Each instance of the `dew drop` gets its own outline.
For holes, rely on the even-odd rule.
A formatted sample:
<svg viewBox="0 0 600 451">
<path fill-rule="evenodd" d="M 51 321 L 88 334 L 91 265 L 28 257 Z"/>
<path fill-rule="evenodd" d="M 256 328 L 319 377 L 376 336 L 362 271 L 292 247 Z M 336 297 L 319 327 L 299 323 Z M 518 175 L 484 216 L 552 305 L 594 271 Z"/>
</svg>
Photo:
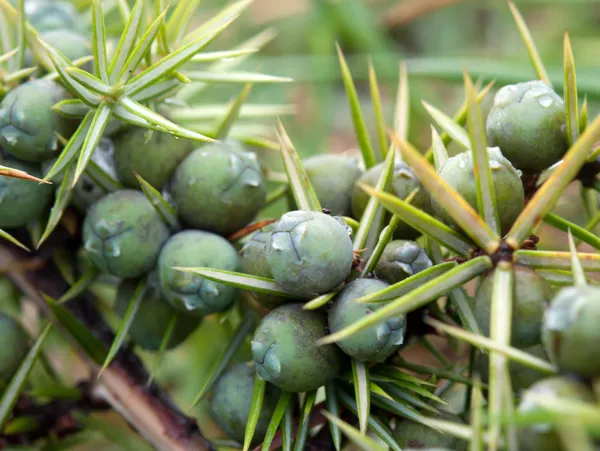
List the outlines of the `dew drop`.
<svg viewBox="0 0 600 451">
<path fill-rule="evenodd" d="M 539 97 L 538 98 L 538 102 L 541 106 L 546 108 L 550 107 L 553 103 L 553 99 L 548 95 L 543 95 Z"/>
</svg>

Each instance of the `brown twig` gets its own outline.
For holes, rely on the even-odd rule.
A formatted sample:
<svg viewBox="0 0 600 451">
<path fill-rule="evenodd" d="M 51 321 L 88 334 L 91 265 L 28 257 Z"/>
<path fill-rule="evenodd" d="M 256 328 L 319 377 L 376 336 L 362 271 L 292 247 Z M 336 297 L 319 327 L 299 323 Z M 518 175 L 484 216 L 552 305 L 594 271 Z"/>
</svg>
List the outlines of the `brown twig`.
<svg viewBox="0 0 600 451">
<path fill-rule="evenodd" d="M 265 220 L 254 223 L 247 226 L 236 232 L 227 238 L 230 241 L 235 241 L 240 239 L 260 229 L 273 223 L 277 222 L 277 219 L 273 219 L 269 220 Z"/>
<path fill-rule="evenodd" d="M 92 390 L 94 395 L 103 400 L 128 421 L 130 425 L 149 441 L 157 450 L 172 451 L 202 451 L 215 449 L 201 434 L 194 419 L 183 414 L 172 402 L 166 393 L 154 384 L 147 388 L 148 373 L 137 356 L 127 349 L 122 349 L 113 362 L 94 382 Z M 46 263 L 42 269 L 33 273 L 10 272 L 6 275 L 27 297 L 34 301 L 40 310 L 56 322 L 51 311 L 39 291 L 58 298 L 68 287 L 50 257 L 52 253 L 44 246 L 35 257 L 47 256 Z M 110 344 L 114 337 L 111 329 L 105 324 L 92 299 L 85 296 L 67 305 L 71 312 L 103 341 Z M 10 245 L 1 245 L 0 250 L 0 266 L 9 267 L 29 256 L 22 250 Z M 93 374 L 98 374 L 99 366 L 89 358 L 79 347 L 75 346 L 76 354 L 91 370 Z M 59 327 L 71 343 L 75 343 L 71 336 Z"/>
</svg>

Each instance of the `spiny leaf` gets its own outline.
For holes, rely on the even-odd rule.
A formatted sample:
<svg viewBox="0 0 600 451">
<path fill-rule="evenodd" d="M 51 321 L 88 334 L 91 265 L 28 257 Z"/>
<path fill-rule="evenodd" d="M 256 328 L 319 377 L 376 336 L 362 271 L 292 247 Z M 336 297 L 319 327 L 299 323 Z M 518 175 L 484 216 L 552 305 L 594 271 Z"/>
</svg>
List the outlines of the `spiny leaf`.
<svg viewBox="0 0 600 451">
<path fill-rule="evenodd" d="M 60 114 L 65 117 L 75 119 L 79 119 L 86 116 L 86 114 L 90 111 L 90 107 L 83 102 L 79 99 L 67 99 L 59 102 L 52 106 L 52 110 Z"/>
<path fill-rule="evenodd" d="M 585 95 L 580 114 L 579 123 L 579 134 L 583 133 L 587 127 L 589 114 L 588 107 L 587 95 Z"/>
<path fill-rule="evenodd" d="M 256 374 L 254 380 L 254 385 L 253 394 L 245 430 L 243 451 L 248 451 L 252 441 L 262 408 L 267 382 L 259 378 Z"/>
<path fill-rule="evenodd" d="M 92 92 L 99 95 L 106 96 L 111 96 L 113 92 L 112 87 L 107 84 L 98 78 L 79 68 L 71 66 L 64 69 L 72 78 L 74 80 Z"/>
<path fill-rule="evenodd" d="M 273 29 L 267 28 L 249 39 L 243 42 L 238 46 L 233 49 L 232 51 L 250 48 L 260 49 L 268 43 L 273 40 L 276 34 Z M 199 94 L 211 85 L 204 83 L 187 84 L 176 94 L 177 98 L 189 102 Z M 223 72 L 231 69 L 239 65 L 248 58 L 248 55 L 243 55 L 233 59 L 227 59 L 219 61 L 209 66 L 206 70 L 217 72 Z"/>
<path fill-rule="evenodd" d="M 104 19 L 100 0 L 94 0 L 92 4 L 92 21 L 93 49 L 95 64 L 95 73 L 96 77 L 107 83 L 109 82 L 106 46 L 106 35 Z"/>
<path fill-rule="evenodd" d="M 310 180 L 294 147 L 281 122 L 279 120 L 277 132 L 280 144 L 282 158 L 292 194 L 299 209 L 310 211 L 321 211 L 321 206 Z"/>
<path fill-rule="evenodd" d="M 0 176 L 16 178 L 38 182 L 38 183 L 51 184 L 51 182 L 39 178 L 31 175 L 25 171 L 18 169 L 0 165 Z"/>
<path fill-rule="evenodd" d="M 138 284 L 128 305 L 128 307 L 123 318 L 110 349 L 99 373 L 99 377 L 104 370 L 108 367 L 118 352 L 122 345 L 134 320 L 139 307 L 146 293 L 147 287 L 146 282 L 143 278 Z"/>
<path fill-rule="evenodd" d="M 387 245 L 392 240 L 394 232 L 401 221 L 397 215 L 392 215 L 390 222 L 382 231 L 376 244 L 361 272 L 361 277 L 365 277 L 369 273 L 373 272 L 383 253 Z M 410 203 L 414 197 L 412 193 L 407 197 L 406 202 Z"/>
<path fill-rule="evenodd" d="M 308 302 L 303 305 L 303 309 L 308 310 L 315 310 L 320 308 L 324 306 L 334 298 L 339 292 L 333 292 L 327 294 L 321 295 Z"/>
<path fill-rule="evenodd" d="M 386 449 L 369 437 L 364 435 L 347 423 L 325 411 L 322 411 L 323 415 L 331 422 L 335 423 L 350 440 L 361 449 L 368 451 L 385 451 Z"/>
<path fill-rule="evenodd" d="M 9 60 L 17 54 L 20 50 L 20 48 L 18 47 L 14 49 L 1 55 L 0 56 L 0 64 L 3 64 Z"/>
<path fill-rule="evenodd" d="M 461 195 L 436 173 L 434 169 L 420 153 L 409 143 L 393 135 L 393 140 L 397 143 L 406 161 L 412 168 L 419 180 L 433 197 L 442 205 L 447 212 L 468 236 L 483 249 L 489 253 L 495 252 L 499 245 L 499 238 L 481 219 L 475 211 L 464 199 Z"/>
<path fill-rule="evenodd" d="M 23 68 L 25 61 L 25 57 L 27 41 L 27 23 L 25 9 L 25 0 L 18 0 L 19 17 L 17 31 L 17 37 L 18 53 L 16 62 L 15 69 L 19 69 Z"/>
<path fill-rule="evenodd" d="M 152 383 L 157 374 L 160 367 L 160 362 L 161 362 L 173 335 L 174 329 L 180 314 L 179 312 L 173 312 L 170 319 L 166 329 L 161 340 L 161 342 L 154 358 L 153 364 L 148 378 L 147 387 L 151 386 Z"/>
<path fill-rule="evenodd" d="M 302 414 L 300 418 L 300 422 L 296 436 L 296 440 L 294 446 L 294 451 L 303 451 L 305 448 L 306 441 L 310 427 L 310 420 L 317 393 L 317 390 L 316 390 L 306 393 L 303 406 L 302 407 Z"/>
<path fill-rule="evenodd" d="M 368 251 L 374 247 L 380 231 L 383 226 L 384 220 L 384 214 L 383 207 L 375 196 L 370 196 L 365 209 L 360 220 L 360 225 L 353 238 L 353 247 L 356 252 L 362 249 L 368 249 Z M 379 191 L 385 191 L 390 189 L 394 174 L 395 160 L 395 152 L 390 152 L 386 157 L 385 163 L 376 183 L 375 189 Z"/>
<path fill-rule="evenodd" d="M 10 73 L 4 76 L 3 80 L 5 84 L 11 84 L 16 83 L 23 79 L 27 78 L 37 70 L 37 67 L 28 67 Z"/>
<path fill-rule="evenodd" d="M 340 407 L 338 401 L 338 392 L 334 383 L 330 382 L 325 385 L 326 399 L 326 404 L 329 411 L 331 413 L 335 416 L 340 416 Z M 336 451 L 340 451 L 342 444 L 342 436 L 340 428 L 334 423 L 328 421 L 328 424 L 333 443 Z M 353 413 L 357 414 L 356 408 Z M 342 392 L 339 393 L 341 396 Z"/>
<path fill-rule="evenodd" d="M 449 158 L 447 150 L 439 134 L 433 125 L 431 126 L 432 138 L 432 147 L 434 162 L 435 167 L 438 172 L 447 160 Z"/>
<path fill-rule="evenodd" d="M 44 329 L 21 363 L 17 371 L 11 379 L 8 385 L 4 390 L 0 399 L 0 429 L 1 431 L 12 412 L 14 406 L 27 381 L 27 379 L 35 363 L 41 352 L 46 339 L 52 327 L 52 323 L 49 323 Z"/>
<path fill-rule="evenodd" d="M 49 237 L 59 223 L 65 210 L 68 206 L 71 199 L 72 192 L 73 166 L 73 163 L 66 168 L 55 196 L 54 203 L 50 211 L 50 214 L 47 223 L 40 239 L 37 244 L 36 248 L 39 248 Z"/>
<path fill-rule="evenodd" d="M 374 415 L 370 415 L 368 418 L 368 425 L 369 429 L 376 433 L 393 451 L 402 451 L 401 449 L 395 440 L 392 433 L 387 426 Z M 356 405 L 355 401 L 342 390 L 339 390 L 339 397 L 341 401 L 354 415 L 358 415 L 357 405 Z M 334 416 L 339 417 L 339 413 L 335 413 L 328 407 L 329 410 Z M 339 426 L 335 423 L 329 421 L 329 424 L 335 426 L 339 431 Z"/>
<path fill-rule="evenodd" d="M 136 101 L 142 103 L 148 102 L 152 100 L 158 100 L 167 95 L 176 88 L 180 86 L 180 82 L 175 78 L 169 78 L 165 80 L 148 86 L 137 93 L 130 98 Z"/>
<path fill-rule="evenodd" d="M 229 112 L 230 105 L 212 104 L 201 104 L 203 106 L 178 108 L 174 107 L 169 109 L 169 116 L 174 120 L 180 122 L 196 122 L 208 119 L 213 119 L 225 116 Z M 275 116 L 282 116 L 295 114 L 296 110 L 294 106 L 287 105 L 267 104 L 244 104 L 240 109 L 239 118 L 261 118 Z M 277 146 L 274 150 L 278 150 Z"/>
<path fill-rule="evenodd" d="M 119 12 L 124 23 L 127 23 L 129 19 L 130 21 L 131 12 L 128 4 L 126 0 L 117 0 L 117 4 Z"/>
<path fill-rule="evenodd" d="M 235 58 L 252 54 L 258 52 L 258 49 L 252 49 L 249 48 L 245 49 L 231 50 L 221 51 L 203 52 L 196 55 L 191 58 L 190 62 L 195 63 L 203 63 L 224 60 L 230 60 Z"/>
<path fill-rule="evenodd" d="M 86 168 L 88 163 L 91 159 L 92 155 L 98 144 L 110 119 L 111 113 L 111 107 L 103 102 L 96 111 L 93 117 L 87 134 L 83 142 L 75 170 L 72 185 L 73 187 L 78 182 L 80 177 Z"/>
<path fill-rule="evenodd" d="M 464 126 L 467 121 L 467 100 L 465 100 L 457 112 L 453 117 L 453 121 L 459 126 Z M 481 103 L 482 101 L 487 95 L 496 82 L 492 81 L 482 89 L 479 93 L 477 97 L 477 102 Z M 440 136 L 443 144 L 446 146 L 450 143 L 452 139 L 451 136 L 444 131 Z M 431 148 L 426 152 L 425 157 L 431 162 L 433 155 L 433 148 Z"/>
<path fill-rule="evenodd" d="M 85 171 L 86 175 L 90 177 L 104 192 L 108 193 L 123 189 L 125 189 L 121 182 L 108 172 L 92 159 L 91 159 L 88 164 Z M 102 141 L 107 138 L 101 138 L 98 148 L 102 146 Z"/>
<path fill-rule="evenodd" d="M 25 22 L 27 42 L 36 60 L 47 70 L 52 70 L 52 63 L 48 58 L 38 40 L 39 34 L 28 22 Z M 20 22 L 19 13 L 7 0 L 0 0 L 0 8 L 3 10 L 4 14 L 0 14 L 0 19 L 2 19 L 6 16 L 13 24 Z M 4 39 L 11 35 L 7 33 L 0 37 L 0 44 L 5 43 L 1 53 L 7 52 L 9 48 L 13 47 L 11 38 Z M 8 27 L 5 23 L 1 23 L 0 31 L 8 31 Z M 7 49 L 6 44 L 10 45 Z"/>
<path fill-rule="evenodd" d="M 564 36 L 564 95 L 566 119 L 566 132 L 569 145 L 572 145 L 577 139 L 579 135 L 579 120 L 578 103 L 577 88 L 575 64 L 568 32 L 565 31 Z"/>
<path fill-rule="evenodd" d="M 85 273 L 59 298 L 56 302 L 60 304 L 67 302 L 75 298 L 85 291 L 96 279 L 96 278 L 99 273 L 95 266 L 89 264 L 89 266 Z"/>
<path fill-rule="evenodd" d="M 282 451 L 292 451 L 292 443 L 294 406 L 293 398 L 287 408 L 285 412 L 283 421 L 281 425 L 282 447 Z"/>
<path fill-rule="evenodd" d="M 10 235 L 10 234 L 2 229 L 0 229 L 0 237 L 29 252 L 30 252 L 30 249 L 18 240 Z"/>
<path fill-rule="evenodd" d="M 587 279 L 585 273 L 579 260 L 576 247 L 573 238 L 573 236 L 569 228 L 568 233 L 569 248 L 571 256 L 571 269 L 576 286 L 583 286 L 587 285 Z"/>
<path fill-rule="evenodd" d="M 357 182 L 357 186 L 369 194 L 372 198 L 376 198 L 387 210 L 396 215 L 409 225 L 416 229 L 440 242 L 444 246 L 456 252 L 457 254 L 465 256 L 474 248 L 473 244 L 468 241 L 460 234 L 429 214 L 391 194 L 376 190 L 361 182 Z"/>
<path fill-rule="evenodd" d="M 106 357 L 107 351 L 102 341 L 95 337 L 89 329 L 78 321 L 71 313 L 49 296 L 42 294 L 42 295 L 59 323 L 82 348 L 89 357 L 98 364 L 102 364 Z"/>
<path fill-rule="evenodd" d="M 134 77 L 126 84 L 125 91 L 125 95 L 132 95 L 174 71 L 186 62 L 220 34 L 233 22 L 234 18 L 226 21 L 214 30 L 211 30 L 204 35 L 184 46 L 155 63 Z"/>
<path fill-rule="evenodd" d="M 369 369 L 364 362 L 359 362 L 355 359 L 351 359 L 352 367 L 353 382 L 358 412 L 358 416 L 360 427 L 360 432 L 363 436 L 366 434 L 368 419 L 370 415 L 370 384 Z"/>
<path fill-rule="evenodd" d="M 193 19 L 194 15 L 201 0 L 185 0 L 177 2 L 177 6 L 171 15 L 166 25 L 166 33 L 167 41 L 171 43 L 178 43 L 185 34 L 190 23 Z"/>
<path fill-rule="evenodd" d="M 514 274 L 510 262 L 501 262 L 496 267 L 494 273 L 490 318 L 490 337 L 498 347 L 510 347 L 510 342 L 514 285 Z M 492 419 L 498 416 L 503 412 L 505 394 L 509 388 L 505 383 L 504 374 L 507 368 L 507 361 L 504 355 L 492 351 L 489 360 L 489 412 L 492 418 L 489 431 L 489 447 L 494 450 L 498 449 L 501 432 L 501 423 Z"/>
<path fill-rule="evenodd" d="M 537 224 L 552 208 L 566 187 L 575 177 L 585 163 L 591 148 L 600 136 L 600 116 L 598 116 L 572 146 L 564 157 L 562 162 L 541 186 L 514 223 L 505 240 L 512 248 L 517 249 L 533 230 Z"/>
<path fill-rule="evenodd" d="M 394 130 L 397 135 L 398 136 L 403 139 L 408 139 L 410 103 L 407 69 L 406 61 L 400 62 L 399 75 L 399 82 L 397 92 L 394 119 Z"/>
<path fill-rule="evenodd" d="M 137 0 L 133 8 L 127 17 L 128 17 L 125 27 L 123 31 L 114 55 L 109 66 L 108 71 L 111 81 L 115 82 L 132 50 L 140 31 L 144 9 L 144 4 L 143 0 Z"/>
<path fill-rule="evenodd" d="M 422 101 L 424 107 L 440 127 L 458 144 L 465 149 L 470 149 L 470 144 L 469 137 L 466 131 L 461 127 L 451 118 L 444 114 L 443 112 L 426 102 Z"/>
<path fill-rule="evenodd" d="M 377 132 L 380 148 L 379 153 L 377 156 L 377 162 L 382 162 L 387 154 L 387 143 L 386 126 L 382 108 L 380 91 L 375 70 L 371 59 L 370 58 L 368 67 L 369 73 L 369 81 L 372 104 L 375 116 Z"/>
<path fill-rule="evenodd" d="M 544 222 L 556 228 L 565 232 L 571 231 L 572 234 L 580 240 L 588 244 L 598 250 L 600 250 L 600 238 L 587 230 L 553 213 L 549 213 L 544 216 Z"/>
<path fill-rule="evenodd" d="M 326 344 L 336 342 L 368 328 L 379 324 L 389 319 L 414 310 L 430 302 L 455 287 L 463 284 L 486 270 L 491 268 L 492 264 L 491 260 L 484 255 L 471 260 L 422 285 L 405 295 L 394 300 L 367 316 L 337 332 L 329 335 L 319 340 L 318 344 Z"/>
<path fill-rule="evenodd" d="M 552 84 L 544 66 L 530 32 L 522 16 L 514 4 L 512 0 L 508 0 L 508 4 L 512 14 L 528 52 L 532 63 L 538 78 L 551 88 Z"/>
<path fill-rule="evenodd" d="M 52 180 L 59 174 L 67 169 L 70 163 L 75 160 L 87 135 L 94 116 L 94 111 L 89 111 L 80 124 L 63 149 L 60 155 L 54 164 L 45 176 L 44 180 Z"/>
<path fill-rule="evenodd" d="M 514 254 L 516 264 L 524 265 L 537 269 L 546 269 L 571 270 L 571 256 L 569 252 L 549 251 L 540 251 L 516 250 Z M 600 272 L 600 254 L 584 253 L 577 254 L 582 266 L 587 272 L 591 271 Z"/>
<path fill-rule="evenodd" d="M 215 142 L 212 138 L 186 129 L 168 120 L 159 114 L 128 97 L 121 97 L 117 106 L 121 106 L 131 114 L 138 117 L 141 121 L 135 125 L 144 124 L 144 121 L 152 124 L 162 131 L 165 131 L 177 136 L 203 142 Z"/>
<path fill-rule="evenodd" d="M 379 291 L 367 294 L 355 300 L 356 303 L 371 303 L 386 302 L 392 299 L 397 298 L 432 280 L 445 273 L 451 269 L 457 266 L 457 262 L 444 262 L 426 269 L 403 280 L 385 288 Z"/>
<path fill-rule="evenodd" d="M 481 381 L 479 375 L 476 374 L 473 378 L 473 384 L 471 398 L 471 408 L 470 412 L 471 416 L 471 423 L 472 437 L 469 450 L 472 451 L 484 451 L 482 438 L 483 434 L 482 420 L 483 414 L 483 397 L 481 387 Z"/>
<path fill-rule="evenodd" d="M 231 103 L 227 112 L 217 125 L 213 136 L 217 139 L 221 140 L 227 137 L 232 126 L 239 118 L 241 108 L 247 99 L 252 89 L 253 85 L 250 83 L 245 85 L 240 93 Z"/>
<path fill-rule="evenodd" d="M 285 83 L 293 82 L 293 79 L 286 77 L 281 77 L 264 74 L 260 74 L 251 72 L 223 72 L 225 73 L 208 71 L 187 71 L 183 74 L 193 82 L 200 82 L 214 84 L 249 84 L 247 83 L 258 84 Z"/>
<path fill-rule="evenodd" d="M 495 187 L 493 181 L 491 163 L 488 155 L 484 120 L 478 103 L 476 97 L 476 92 L 471 79 L 465 69 L 465 87 L 468 109 L 468 126 L 473 160 L 478 209 L 480 214 L 484 219 L 486 223 L 495 234 L 500 234 L 500 222 L 496 199 Z"/>
<path fill-rule="evenodd" d="M 159 29 L 159 27 L 166 15 L 167 11 L 165 10 L 160 14 L 148 28 L 132 51 L 128 52 L 126 61 L 122 66 L 120 73 L 118 73 L 118 81 L 123 83 L 135 76 L 134 75 L 135 71 L 139 66 L 142 60 L 147 53 L 155 39 Z"/>
<path fill-rule="evenodd" d="M 275 409 L 273 413 L 264 438 L 262 446 L 262 451 L 269 451 L 273 440 L 290 402 L 291 397 L 292 393 L 282 390 L 280 394 L 278 402 Z"/>
<path fill-rule="evenodd" d="M 394 366 L 386 364 L 377 364 L 372 370 L 371 374 L 379 376 L 382 375 L 388 377 L 396 383 L 400 382 L 404 382 L 409 384 L 414 387 L 423 386 L 433 388 L 436 384 L 428 382 L 411 375 L 406 372 L 401 370 Z"/>
<path fill-rule="evenodd" d="M 402 360 L 398 365 L 403 368 L 422 374 L 435 376 L 436 378 L 449 380 L 469 386 L 473 386 L 473 382 L 470 378 L 462 376 L 460 371 L 442 369 L 428 366 L 418 365 Z"/>
<path fill-rule="evenodd" d="M 138 181 L 143 192 L 147 198 L 166 224 L 174 231 L 179 231 L 181 228 L 176 211 L 164 198 L 159 191 L 141 177 L 138 173 L 134 172 L 135 177 Z"/>
<path fill-rule="evenodd" d="M 215 27 L 224 22 L 233 20 L 237 17 L 247 8 L 252 4 L 254 0 L 238 0 L 220 11 L 215 16 L 208 20 L 203 22 L 200 26 L 196 27 L 193 31 L 183 38 L 183 41 L 187 42 L 192 41 L 205 34 L 210 30 L 214 29 Z"/>
<path fill-rule="evenodd" d="M 77 81 L 66 71 L 66 67 L 72 66 L 69 60 L 57 50 L 52 47 L 47 43 L 40 39 L 39 38 L 40 45 L 44 48 L 61 80 L 67 89 L 72 93 L 78 97 L 84 102 L 90 106 L 94 107 L 99 105 L 102 101 L 100 96 L 84 86 Z"/>
<path fill-rule="evenodd" d="M 479 348 L 500 353 L 504 355 L 509 359 L 548 375 L 553 375 L 557 374 L 557 368 L 550 363 L 521 350 L 507 346 L 502 346 L 490 339 L 483 336 L 476 335 L 462 329 L 445 324 L 437 320 L 430 318 L 425 318 L 424 322 L 439 331 L 475 346 Z"/>
<path fill-rule="evenodd" d="M 205 376 L 205 382 L 194 400 L 190 408 L 195 407 L 199 402 L 203 400 L 207 393 L 211 391 L 214 385 L 218 380 L 244 342 L 245 339 L 252 329 L 254 322 L 252 318 L 248 316 L 241 323 L 236 330 L 227 347 L 219 357 L 214 362 L 207 376 Z"/>
<path fill-rule="evenodd" d="M 293 298 L 294 296 L 285 291 L 275 280 L 247 274 L 209 268 L 194 268 L 174 267 L 175 270 L 191 273 L 210 280 L 250 291 L 261 292 L 280 296 Z"/>
<path fill-rule="evenodd" d="M 371 144 L 366 125 L 361 111 L 359 98 L 349 69 L 341 49 L 336 42 L 336 47 L 341 68 L 343 82 L 345 87 L 350 108 L 356 137 L 361 150 L 364 162 L 367 169 L 377 164 L 377 159 Z"/>
</svg>

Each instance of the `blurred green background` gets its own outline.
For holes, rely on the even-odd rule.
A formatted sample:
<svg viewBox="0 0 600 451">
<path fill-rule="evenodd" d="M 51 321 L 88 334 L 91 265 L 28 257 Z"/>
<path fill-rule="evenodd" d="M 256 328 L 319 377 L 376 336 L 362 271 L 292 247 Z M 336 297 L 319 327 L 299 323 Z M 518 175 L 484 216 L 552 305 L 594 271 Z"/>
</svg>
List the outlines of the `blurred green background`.
<svg viewBox="0 0 600 451">
<path fill-rule="evenodd" d="M 239 69 L 295 78 L 292 84 L 255 86 L 249 99 L 250 103 L 293 104 L 297 114 L 283 118 L 291 138 L 303 158 L 317 153 L 351 151 L 357 147 L 334 44 L 339 43 L 347 58 L 359 92 L 372 137 L 376 138 L 367 80 L 369 58 L 373 61 L 379 81 L 387 120 L 391 124 L 400 61 L 406 61 L 409 75 L 410 97 L 410 141 L 422 150 L 428 147 L 430 139 L 430 120 L 420 102 L 424 99 L 451 116 L 463 101 L 462 72 L 466 67 L 474 79 L 481 77 L 484 82 L 495 80 L 497 88 L 509 83 L 525 81 L 536 78 L 506 0 L 256 0 L 228 31 L 212 45 L 211 49 L 227 49 L 271 27 L 278 34 L 259 54 L 249 58 Z M 576 63 L 581 100 L 587 94 L 591 118 L 600 111 L 600 0 L 516 0 L 516 4 L 526 20 L 556 88 L 560 93 L 562 85 L 563 37 L 565 30 L 569 31 Z M 225 347 L 240 319 L 235 312 L 223 317 L 211 316 L 183 345 L 165 356 L 158 373 L 158 382 L 168 389 L 185 412 L 202 385 L 212 364 Z M 217 85 L 202 93 L 201 101 L 210 104 L 227 101 L 239 92 L 240 86 Z M 586 218 L 575 194 L 558 203 L 557 212 L 582 225 Z M 221 435 L 207 415 L 207 406 L 204 402 L 191 412 L 198 417 L 201 430 L 210 438 Z M 221 0 L 204 0 L 197 20 L 210 17 L 228 3 Z M 69 358 L 56 335 L 52 344 L 63 368 L 70 368 Z M 114 449 L 101 435 L 91 432 L 97 446 L 86 445 L 80 449 Z M 95 289 L 108 307 L 115 293 L 99 284 Z M 553 240 L 552 231 L 543 231 L 548 248 L 562 248 L 565 242 Z M 238 356 L 239 360 L 250 359 L 247 345 Z M 153 365 L 153 355 L 142 354 L 149 366 Z M 72 368 L 64 373 L 78 377 L 78 369 Z M 493 92 L 484 103 L 484 111 L 489 108 Z M 138 449 L 139 442 L 133 441 L 131 449 Z M 113 417 L 117 424 L 126 429 L 122 422 Z M 266 215 L 274 215 L 277 210 L 270 210 Z"/>
</svg>

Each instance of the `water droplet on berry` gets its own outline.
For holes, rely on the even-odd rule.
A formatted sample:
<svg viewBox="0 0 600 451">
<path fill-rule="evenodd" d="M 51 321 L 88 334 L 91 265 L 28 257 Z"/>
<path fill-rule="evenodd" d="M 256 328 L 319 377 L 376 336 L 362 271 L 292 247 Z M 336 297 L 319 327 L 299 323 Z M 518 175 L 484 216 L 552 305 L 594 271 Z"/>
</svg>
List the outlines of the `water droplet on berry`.
<svg viewBox="0 0 600 451">
<path fill-rule="evenodd" d="M 543 95 L 539 97 L 538 98 L 538 103 L 543 107 L 547 108 L 553 105 L 553 98 L 548 95 Z"/>
</svg>

